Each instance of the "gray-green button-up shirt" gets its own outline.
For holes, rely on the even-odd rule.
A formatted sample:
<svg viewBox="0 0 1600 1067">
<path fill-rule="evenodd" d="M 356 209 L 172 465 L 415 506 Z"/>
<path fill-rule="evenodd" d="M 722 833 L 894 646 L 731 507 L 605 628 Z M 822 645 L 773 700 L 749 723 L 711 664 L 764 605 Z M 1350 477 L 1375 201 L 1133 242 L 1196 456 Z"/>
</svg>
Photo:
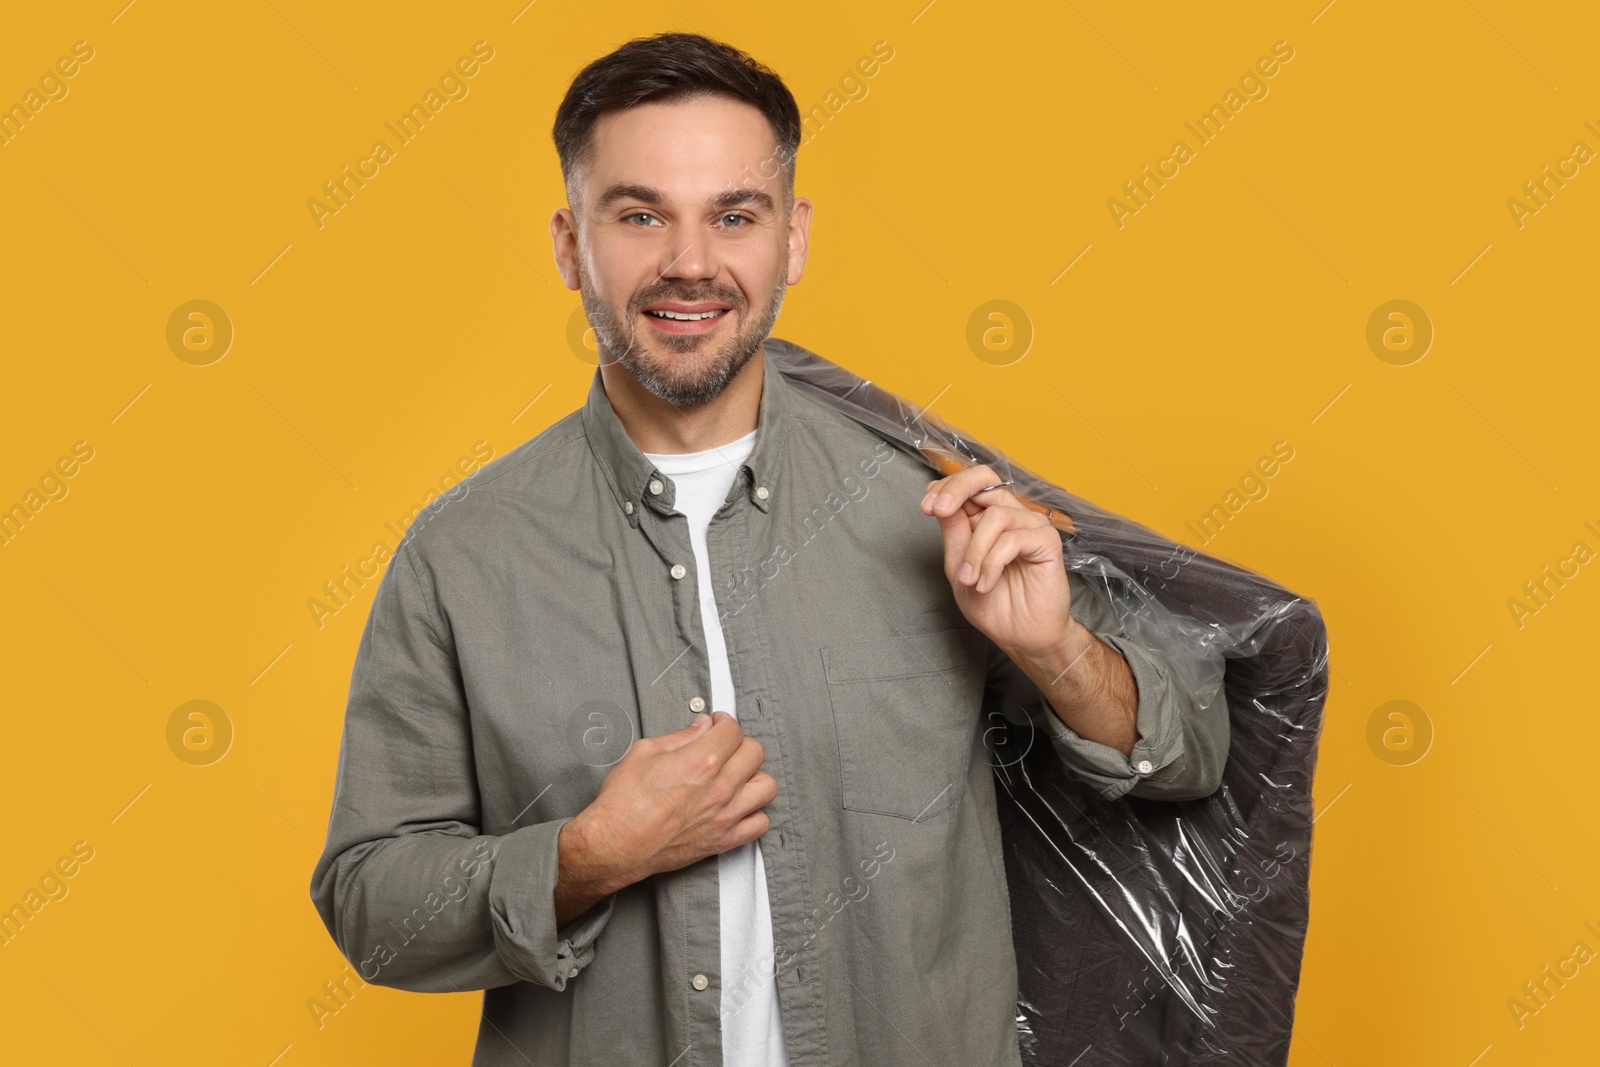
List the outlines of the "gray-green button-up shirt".
<svg viewBox="0 0 1600 1067">
<path fill-rule="evenodd" d="M 1127 658 L 1137 685 L 1139 741 L 1130 757 L 1067 729 L 1020 670 L 961 614 L 945 574 L 938 521 L 918 510 L 931 471 L 780 374 L 764 354 L 757 439 L 706 536 L 742 729 L 761 742 L 778 790 L 762 845 L 776 953 L 737 974 L 721 974 L 717 856 L 631 884 L 560 927 L 554 913 L 558 830 L 588 804 L 634 738 L 674 731 L 709 707 L 710 679 L 686 517 L 674 510 L 674 485 L 633 445 L 595 374 L 585 405 L 433 501 L 414 521 L 381 578 L 354 664 L 326 847 L 313 873 L 311 895 L 337 946 L 367 982 L 419 992 L 486 989 L 474 1065 L 721 1065 L 720 1010 L 736 1010 L 749 983 L 776 974 L 790 1065 L 1017 1065 L 1016 966 L 984 708 L 1000 700 L 1025 712 L 1069 769 L 1105 794 L 1189 799 L 1215 790 L 1229 741 L 1221 691 L 1185 692 L 1162 649 L 1135 645 L 1117 625 L 1118 613 L 1073 572 L 1072 613 Z"/>
</svg>

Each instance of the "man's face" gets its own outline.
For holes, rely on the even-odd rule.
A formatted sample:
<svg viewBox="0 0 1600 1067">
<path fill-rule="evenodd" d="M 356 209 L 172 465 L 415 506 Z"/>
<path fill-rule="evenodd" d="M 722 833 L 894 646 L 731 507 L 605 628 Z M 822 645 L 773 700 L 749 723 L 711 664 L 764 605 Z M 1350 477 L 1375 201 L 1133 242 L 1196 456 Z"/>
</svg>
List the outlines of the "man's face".
<svg viewBox="0 0 1600 1067">
<path fill-rule="evenodd" d="M 799 282 L 805 261 L 811 202 L 800 197 L 785 217 L 783 171 L 771 126 L 757 108 L 723 97 L 645 104 L 602 116 L 592 132 L 592 160 L 575 173 L 568 190 L 571 206 L 557 211 L 551 225 L 558 263 L 568 287 L 579 289 L 604 362 L 616 360 L 657 397 L 680 406 L 700 405 L 716 397 L 759 349 L 778 316 L 787 285 Z"/>
</svg>

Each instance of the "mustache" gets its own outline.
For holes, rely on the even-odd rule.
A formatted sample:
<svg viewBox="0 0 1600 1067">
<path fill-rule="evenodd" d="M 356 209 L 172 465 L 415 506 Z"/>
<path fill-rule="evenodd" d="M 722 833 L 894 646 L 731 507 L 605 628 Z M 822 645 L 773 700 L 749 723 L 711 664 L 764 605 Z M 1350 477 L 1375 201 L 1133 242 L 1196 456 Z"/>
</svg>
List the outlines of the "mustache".
<svg viewBox="0 0 1600 1067">
<path fill-rule="evenodd" d="M 745 310 L 747 302 L 739 290 L 713 287 L 697 291 L 686 291 L 674 286 L 662 286 L 639 291 L 629 303 L 629 311 L 638 313 L 650 304 L 662 301 L 675 301 L 687 304 L 706 302 L 723 303 L 736 310 Z"/>
</svg>

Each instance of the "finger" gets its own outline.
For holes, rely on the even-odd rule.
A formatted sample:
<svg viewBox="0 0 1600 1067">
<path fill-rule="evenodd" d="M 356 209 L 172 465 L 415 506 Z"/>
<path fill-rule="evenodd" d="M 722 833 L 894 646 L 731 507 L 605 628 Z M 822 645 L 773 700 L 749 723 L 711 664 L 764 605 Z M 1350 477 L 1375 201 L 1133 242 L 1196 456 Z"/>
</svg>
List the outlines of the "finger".
<svg viewBox="0 0 1600 1067">
<path fill-rule="evenodd" d="M 938 522 L 945 551 L 943 565 L 947 578 L 953 582 L 961 561 L 965 558 L 972 535 L 974 523 L 968 515 L 958 509 L 954 514 L 936 516 Z"/>
<path fill-rule="evenodd" d="M 1004 480 L 988 464 L 978 464 L 958 472 L 933 484 L 925 496 L 921 506 L 924 513 L 940 516 L 952 514 L 970 500 L 982 506 L 993 506 L 1018 503 L 1008 487 L 979 492 Z"/>
<path fill-rule="evenodd" d="M 995 587 L 1004 571 L 1026 548 L 1027 531 L 1012 528 L 999 537 L 989 551 L 975 567 L 973 589 L 979 593 L 986 593 Z"/>
<path fill-rule="evenodd" d="M 749 816 L 754 816 L 778 794 L 778 780 L 769 774 L 756 772 L 738 775 L 735 781 L 728 782 L 728 800 L 722 811 L 733 819 L 733 825 L 717 850 L 726 851 L 765 833 L 766 827 L 739 838 L 739 826 L 755 824 Z M 723 775 L 745 754 L 743 749 L 723 768 Z"/>
<path fill-rule="evenodd" d="M 940 516 L 951 514 L 976 494 L 977 490 L 1001 480 L 987 464 L 977 464 L 931 483 L 921 505 L 923 511 L 928 514 Z M 999 491 L 984 494 L 984 502 L 993 502 Z"/>
<path fill-rule="evenodd" d="M 972 533 L 962 554 L 950 564 L 946 575 L 951 581 L 970 586 L 975 584 L 979 576 L 979 569 L 997 541 L 1009 530 L 1044 525 L 1043 517 L 1021 507 L 992 507 L 983 511 L 973 523 Z"/>
<path fill-rule="evenodd" d="M 711 716 L 696 715 L 690 723 L 678 730 L 658 735 L 657 740 L 661 751 L 670 752 L 682 747 L 702 735 L 711 723 Z"/>
<path fill-rule="evenodd" d="M 752 812 L 730 830 L 730 836 L 738 845 L 762 837 L 770 828 L 770 819 L 765 812 L 758 810 Z"/>
<path fill-rule="evenodd" d="M 778 791 L 776 780 L 771 776 L 761 771 L 753 775 L 739 788 L 729 806 L 736 816 L 741 818 L 764 807 L 775 799 Z"/>
<path fill-rule="evenodd" d="M 696 755 L 703 751 L 711 751 L 716 755 L 718 766 L 723 765 L 744 740 L 742 729 L 736 717 L 725 711 L 718 710 L 702 717 L 712 723 L 701 734 L 680 747 L 679 751 Z"/>
<path fill-rule="evenodd" d="M 745 738 L 725 762 L 717 777 L 724 780 L 731 793 L 735 793 L 749 780 L 758 773 L 765 760 L 764 750 L 760 743 L 750 738 Z"/>
<path fill-rule="evenodd" d="M 1047 525 L 1043 527 L 1013 528 L 1002 535 L 979 565 L 975 591 L 979 593 L 987 593 L 997 585 L 1005 568 L 1019 558 L 1029 562 L 1046 562 L 1054 556 L 1059 562 L 1060 540 L 1054 528 Z"/>
</svg>

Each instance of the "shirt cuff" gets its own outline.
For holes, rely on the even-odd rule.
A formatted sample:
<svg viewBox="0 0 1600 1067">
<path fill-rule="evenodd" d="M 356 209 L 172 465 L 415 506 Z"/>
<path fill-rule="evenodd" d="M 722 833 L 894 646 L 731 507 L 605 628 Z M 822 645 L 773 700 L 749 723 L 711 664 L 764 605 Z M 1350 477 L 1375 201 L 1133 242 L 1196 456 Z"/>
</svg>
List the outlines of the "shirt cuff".
<svg viewBox="0 0 1600 1067">
<path fill-rule="evenodd" d="M 558 928 L 555 915 L 554 892 L 559 872 L 558 838 L 567 818 L 523 827 L 501 838 L 489 886 L 489 903 L 495 946 L 508 968 L 524 979 L 559 991 L 595 958 L 594 943 L 607 924 L 614 909 L 616 894 L 610 894 L 583 914 Z"/>
<path fill-rule="evenodd" d="M 1094 635 L 1121 654 L 1128 663 L 1137 691 L 1136 722 L 1139 738 L 1128 756 L 1117 748 L 1082 737 L 1047 707 L 1046 712 L 1049 736 L 1058 755 L 1065 765 L 1111 801 L 1120 798 L 1146 779 L 1162 783 L 1176 776 L 1184 750 L 1184 738 L 1179 719 L 1180 711 L 1169 670 L 1157 657 L 1125 638 L 1093 631 Z"/>
</svg>

